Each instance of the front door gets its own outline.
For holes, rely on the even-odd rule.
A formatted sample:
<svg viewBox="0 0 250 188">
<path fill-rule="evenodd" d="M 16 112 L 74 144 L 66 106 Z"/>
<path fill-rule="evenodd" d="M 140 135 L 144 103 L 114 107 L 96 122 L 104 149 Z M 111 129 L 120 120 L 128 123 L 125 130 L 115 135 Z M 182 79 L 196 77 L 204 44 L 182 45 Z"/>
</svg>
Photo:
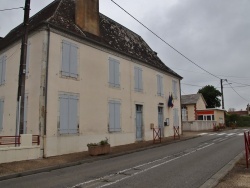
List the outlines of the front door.
<svg viewBox="0 0 250 188">
<path fill-rule="evenodd" d="M 159 105 L 158 110 L 158 126 L 161 130 L 161 137 L 165 136 L 164 135 L 164 131 L 163 118 L 163 107 L 160 107 Z"/>
<path fill-rule="evenodd" d="M 142 118 L 142 110 L 143 106 L 141 105 L 136 105 L 136 140 L 142 140 L 142 123 L 143 125 L 142 121 L 143 123 Z"/>
</svg>

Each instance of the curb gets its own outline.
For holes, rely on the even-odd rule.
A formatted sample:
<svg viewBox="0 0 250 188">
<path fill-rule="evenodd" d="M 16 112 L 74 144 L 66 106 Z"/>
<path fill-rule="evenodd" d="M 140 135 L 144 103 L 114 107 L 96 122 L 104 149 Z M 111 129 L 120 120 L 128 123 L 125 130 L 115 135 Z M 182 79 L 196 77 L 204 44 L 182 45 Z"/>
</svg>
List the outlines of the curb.
<svg viewBox="0 0 250 188">
<path fill-rule="evenodd" d="M 232 170 L 235 165 L 244 155 L 244 151 L 239 154 L 232 160 L 227 164 L 220 170 L 209 179 L 201 186 L 198 188 L 212 188 L 216 186 L 222 178 L 226 176 L 228 173 L 228 172 Z"/>
<path fill-rule="evenodd" d="M 59 165 L 42 168 L 37 169 L 28 171 L 21 172 L 3 176 L 0 176 L 0 181 L 26 176 L 40 173 L 44 172 L 48 172 L 54 170 L 56 170 L 72 166 L 75 166 L 80 165 L 86 163 L 90 163 L 95 161 L 108 159 L 116 157 L 142 151 L 158 147 L 161 147 L 167 145 L 184 141 L 200 137 L 199 135 L 195 136 L 177 140 L 170 140 L 170 142 L 161 143 L 157 145 L 150 146 L 129 151 L 127 151 L 115 154 L 112 154 L 104 156 L 98 156 L 92 159 L 87 159 L 80 161 L 67 163 Z"/>
</svg>

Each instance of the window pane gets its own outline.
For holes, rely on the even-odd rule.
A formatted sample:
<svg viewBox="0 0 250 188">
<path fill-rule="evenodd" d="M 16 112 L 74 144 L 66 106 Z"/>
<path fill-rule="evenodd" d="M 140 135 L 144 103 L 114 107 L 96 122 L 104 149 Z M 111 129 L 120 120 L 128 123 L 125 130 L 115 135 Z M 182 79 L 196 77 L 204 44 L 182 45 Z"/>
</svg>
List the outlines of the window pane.
<svg viewBox="0 0 250 188">
<path fill-rule="evenodd" d="M 201 115 L 199 115 L 198 118 L 198 120 L 203 120 L 203 116 Z"/>
</svg>

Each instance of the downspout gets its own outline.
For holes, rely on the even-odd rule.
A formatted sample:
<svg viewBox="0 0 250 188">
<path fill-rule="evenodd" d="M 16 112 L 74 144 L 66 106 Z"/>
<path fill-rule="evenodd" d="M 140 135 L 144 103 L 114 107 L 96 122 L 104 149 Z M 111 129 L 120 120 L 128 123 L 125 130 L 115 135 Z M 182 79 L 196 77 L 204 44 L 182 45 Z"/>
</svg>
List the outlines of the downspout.
<svg viewBox="0 0 250 188">
<path fill-rule="evenodd" d="M 44 147 L 43 152 L 43 158 L 46 157 L 45 154 L 46 147 L 45 138 L 47 131 L 47 103 L 48 87 L 48 74 L 49 60 L 50 44 L 50 28 L 49 23 L 47 26 L 48 30 L 47 47 L 47 54 L 46 65 L 45 82 L 45 103 L 44 120 L 44 128 L 43 133 L 44 133 L 43 137 L 43 141 L 44 143 L 43 142 Z"/>
<path fill-rule="evenodd" d="M 181 123 L 181 135 L 183 135 L 183 129 L 182 116 L 182 111 L 181 98 L 181 84 L 179 79 L 179 89 L 180 93 L 179 91 L 180 103 L 180 109 Z"/>
</svg>

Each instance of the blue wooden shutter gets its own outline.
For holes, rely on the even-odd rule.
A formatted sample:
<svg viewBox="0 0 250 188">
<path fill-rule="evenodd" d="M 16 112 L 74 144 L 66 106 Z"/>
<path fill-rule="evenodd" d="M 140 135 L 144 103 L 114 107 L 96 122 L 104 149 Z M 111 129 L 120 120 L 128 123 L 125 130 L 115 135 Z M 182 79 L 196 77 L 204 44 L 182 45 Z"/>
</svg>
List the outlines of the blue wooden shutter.
<svg viewBox="0 0 250 188">
<path fill-rule="evenodd" d="M 77 66 L 78 52 L 77 54 L 78 50 L 78 47 L 76 45 L 72 44 L 71 43 L 70 54 L 70 76 L 74 78 L 77 78 L 78 75 L 77 70 Z"/>
<path fill-rule="evenodd" d="M 69 99 L 68 95 L 64 94 L 61 94 L 59 98 L 60 102 L 60 127 L 59 129 L 61 134 L 68 133 L 68 129 L 69 117 L 68 119 L 69 113 Z"/>
<path fill-rule="evenodd" d="M 178 110 L 176 107 L 174 110 L 173 108 L 174 115 L 173 119 L 174 117 L 174 126 L 179 126 L 179 121 Z"/>
<path fill-rule="evenodd" d="M 111 100 L 109 103 L 109 131 L 111 132 L 115 131 L 115 102 L 114 104 Z"/>
<path fill-rule="evenodd" d="M 31 44 L 29 40 L 27 47 L 27 53 L 26 66 L 26 76 L 27 76 L 29 72 L 30 60 L 30 50 Z"/>
<path fill-rule="evenodd" d="M 2 100 L 0 100 L 0 132 L 3 128 L 3 115 L 4 105 L 4 101 Z"/>
<path fill-rule="evenodd" d="M 116 102 L 114 106 L 115 106 L 115 131 L 120 131 L 121 130 L 120 125 L 120 103 Z"/>
<path fill-rule="evenodd" d="M 139 89 L 139 71 L 138 67 L 134 67 L 134 74 L 135 86 L 135 90 L 138 91 Z"/>
<path fill-rule="evenodd" d="M 174 80 L 172 80 L 172 84 L 173 96 L 175 98 L 177 98 L 177 82 Z"/>
<path fill-rule="evenodd" d="M 78 133 L 78 97 L 73 95 L 70 95 L 69 98 L 69 133 Z"/>
<path fill-rule="evenodd" d="M 160 96 L 162 96 L 163 92 L 162 89 L 163 91 L 162 84 L 162 76 L 158 75 L 157 76 L 157 94 Z"/>
<path fill-rule="evenodd" d="M 142 78 L 142 69 L 139 68 L 138 71 L 138 75 L 139 73 L 138 78 L 138 80 L 139 84 L 138 82 L 139 91 L 143 91 L 143 87 Z"/>
<path fill-rule="evenodd" d="M 4 56 L 0 57 L 0 85 L 4 84 L 5 83 L 5 79 L 6 67 L 6 56 L 2 55 Z"/>
<path fill-rule="evenodd" d="M 70 47 L 71 49 L 70 44 L 71 43 L 64 41 L 62 43 L 62 68 L 61 72 L 62 70 L 62 75 L 65 76 L 70 76 L 70 64 L 69 66 L 70 58 L 70 50 L 71 52 Z"/>
<path fill-rule="evenodd" d="M 115 67 L 114 62 L 110 57 L 109 62 L 109 84 L 114 87 L 115 85 L 115 76 L 114 71 L 115 73 Z"/>
<path fill-rule="evenodd" d="M 120 63 L 116 61 L 114 61 L 115 69 L 115 74 L 114 72 L 115 76 L 114 74 L 115 78 L 115 87 L 120 87 L 120 78 L 119 69 L 119 65 Z"/>
<path fill-rule="evenodd" d="M 28 102 L 28 97 L 27 93 L 25 93 L 24 108 L 24 121 L 23 132 L 24 134 L 27 133 L 27 116 Z"/>
</svg>

